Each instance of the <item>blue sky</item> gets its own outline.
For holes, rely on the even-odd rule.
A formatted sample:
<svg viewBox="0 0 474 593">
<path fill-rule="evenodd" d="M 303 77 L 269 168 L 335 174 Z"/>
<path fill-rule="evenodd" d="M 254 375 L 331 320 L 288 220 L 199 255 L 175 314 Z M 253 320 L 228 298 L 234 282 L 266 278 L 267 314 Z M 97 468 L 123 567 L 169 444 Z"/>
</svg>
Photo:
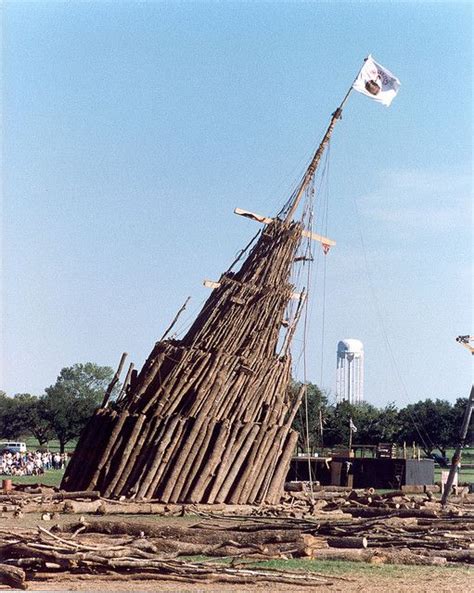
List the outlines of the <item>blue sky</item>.
<svg viewBox="0 0 474 593">
<path fill-rule="evenodd" d="M 54 381 L 63 366 L 89 361 L 115 366 L 124 350 L 139 367 L 188 294 L 193 298 L 183 321 L 190 321 L 209 292 L 201 285 L 204 278 L 217 279 L 257 229 L 254 223 L 232 215 L 236 206 L 272 216 L 286 200 L 367 53 L 398 75 L 403 87 L 389 109 L 353 92 L 331 140 L 327 193 L 329 204 L 328 234 L 338 242 L 326 259 L 326 282 L 320 265 L 315 267 L 307 357 L 309 379 L 334 392 L 337 340 L 349 337 L 363 340 L 366 356 L 366 400 L 378 406 L 393 401 L 399 406 L 428 397 L 456 398 L 467 395 L 471 379 L 470 355 L 454 342 L 458 334 L 472 333 L 472 260 L 472 10 L 469 3 L 340 3 L 239 3 L 11 2 L 3 4 L 3 42 L 2 377 L 0 386 L 10 394 L 21 392 L 39 393 Z M 301 378 L 300 339 L 295 340 L 295 375 Z"/>
</svg>

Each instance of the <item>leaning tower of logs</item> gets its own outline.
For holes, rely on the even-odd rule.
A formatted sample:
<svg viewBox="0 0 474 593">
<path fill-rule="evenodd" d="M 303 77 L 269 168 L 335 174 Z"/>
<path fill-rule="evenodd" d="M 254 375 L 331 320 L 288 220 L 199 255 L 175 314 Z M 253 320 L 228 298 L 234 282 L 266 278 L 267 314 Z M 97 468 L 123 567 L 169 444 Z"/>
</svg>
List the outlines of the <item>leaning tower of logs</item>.
<svg viewBox="0 0 474 593">
<path fill-rule="evenodd" d="M 128 386 L 125 397 L 97 410 L 83 433 L 64 477 L 62 487 L 67 490 L 98 490 L 106 497 L 122 496 L 173 502 L 237 503 L 274 502 L 279 499 L 298 435 L 290 427 L 300 403 L 299 396 L 291 396 L 288 390 L 291 362 L 288 346 L 296 324 L 285 321 L 286 310 L 294 289 L 290 282 L 290 273 L 302 235 L 302 223 L 285 221 L 276 218 L 267 224 L 238 272 L 224 272 L 184 339 L 178 340 L 167 339 L 157 342 L 141 371 Z"/>
<path fill-rule="evenodd" d="M 257 502 L 273 503 L 279 501 L 288 466 L 299 435 L 290 427 L 300 404 L 301 395 L 291 395 L 288 389 L 291 367 L 289 348 L 303 302 L 301 295 L 295 315 L 288 320 L 286 314 L 294 288 L 289 282 L 294 261 L 307 259 L 296 253 L 303 237 L 321 242 L 325 252 L 336 242 L 311 232 L 293 218 L 303 197 L 312 197 L 311 187 L 318 165 L 351 90 L 332 115 L 329 126 L 300 183 L 277 218 L 271 219 L 243 211 L 237 212 L 265 224 L 263 231 L 238 272 L 227 271 L 222 276 L 193 324 L 182 340 L 163 339 L 156 344 L 140 373 L 133 377 L 122 398 L 97 410 L 82 434 L 61 486 L 67 490 L 98 490 L 106 497 L 126 496 L 141 499 L 156 499 L 166 503 L 181 502 L 251 504 Z"/>
</svg>

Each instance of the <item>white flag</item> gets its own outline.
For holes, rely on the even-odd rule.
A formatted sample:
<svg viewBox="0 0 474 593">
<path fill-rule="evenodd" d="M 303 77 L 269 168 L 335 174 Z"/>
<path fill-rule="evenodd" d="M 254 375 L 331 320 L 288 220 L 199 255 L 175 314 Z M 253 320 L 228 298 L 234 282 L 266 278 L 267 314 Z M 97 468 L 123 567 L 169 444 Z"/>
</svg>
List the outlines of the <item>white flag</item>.
<svg viewBox="0 0 474 593">
<path fill-rule="evenodd" d="M 357 432 L 357 428 L 353 422 L 351 417 L 349 423 L 350 429 L 351 431 L 355 433 Z"/>
<path fill-rule="evenodd" d="M 400 81 L 388 70 L 373 60 L 372 56 L 369 54 L 357 78 L 353 84 L 353 88 L 359 92 L 388 107 L 397 93 L 400 86 Z"/>
</svg>

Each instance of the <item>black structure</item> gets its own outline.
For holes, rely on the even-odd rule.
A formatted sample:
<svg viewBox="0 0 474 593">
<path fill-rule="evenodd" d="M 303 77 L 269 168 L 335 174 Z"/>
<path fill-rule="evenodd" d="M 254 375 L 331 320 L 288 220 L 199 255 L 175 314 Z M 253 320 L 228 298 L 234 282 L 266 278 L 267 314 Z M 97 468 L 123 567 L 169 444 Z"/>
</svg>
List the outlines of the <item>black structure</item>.
<svg viewBox="0 0 474 593">
<path fill-rule="evenodd" d="M 331 461 L 314 457 L 310 457 L 311 471 L 311 476 L 314 481 L 318 481 L 323 485 L 339 485 L 344 486 L 348 485 L 357 488 L 397 489 L 404 485 L 430 485 L 434 483 L 434 461 L 430 459 L 364 458 L 351 458 L 350 457 L 333 457 Z M 309 474 L 308 461 L 307 457 L 294 457 L 291 461 L 289 472 L 286 481 L 309 481 Z"/>
</svg>

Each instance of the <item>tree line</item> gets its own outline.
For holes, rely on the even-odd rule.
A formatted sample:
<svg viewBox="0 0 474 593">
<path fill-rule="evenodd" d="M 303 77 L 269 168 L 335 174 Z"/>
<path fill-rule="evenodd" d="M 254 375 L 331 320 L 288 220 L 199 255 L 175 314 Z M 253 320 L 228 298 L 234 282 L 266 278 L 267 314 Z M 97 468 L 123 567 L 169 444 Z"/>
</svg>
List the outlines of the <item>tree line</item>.
<svg viewBox="0 0 474 593">
<path fill-rule="evenodd" d="M 300 409 L 295 418 L 293 426 L 300 433 L 299 448 L 304 451 L 348 443 L 350 418 L 358 430 L 353 436 L 353 444 L 374 445 L 385 442 L 411 445 L 415 441 L 429 457 L 436 449 L 445 457 L 447 448 L 453 447 L 457 443 L 467 398 L 458 398 L 454 404 L 442 399 L 420 401 L 399 409 L 392 403 L 380 409 L 368 403 L 353 406 L 346 402 L 331 405 L 327 394 L 311 383 L 306 386 L 306 395 Z M 45 393 L 39 396 L 23 393 L 9 397 L 0 390 L 0 440 L 18 440 L 29 435 L 35 438 L 42 447 L 53 439 L 57 439 L 62 453 L 67 443 L 77 439 L 85 425 L 101 402 L 114 373 L 112 368 L 91 363 L 85 363 L 63 368 L 54 384 L 45 389 Z M 290 389 L 294 396 L 302 387 L 300 383 L 292 382 Z"/>
<path fill-rule="evenodd" d="M 350 419 L 358 430 L 353 435 L 353 445 L 376 445 L 382 442 L 411 446 L 414 441 L 424 452 L 429 457 L 438 450 L 445 458 L 447 449 L 455 446 L 459 439 L 461 426 L 468 398 L 458 398 L 454 404 L 444 399 L 426 399 L 399 409 L 392 402 L 381 409 L 367 402 L 354 406 L 345 401 L 330 405 L 328 395 L 312 383 L 306 386 L 306 395 L 294 421 L 294 428 L 300 432 L 298 447 L 303 451 L 338 445 L 348 445 Z M 301 383 L 293 383 L 291 389 L 296 393 L 301 387 Z M 468 444 L 472 445 L 473 435 L 471 430 Z"/>
<path fill-rule="evenodd" d="M 30 435 L 38 441 L 39 446 L 43 446 L 53 439 L 58 439 L 60 447 L 60 453 L 64 452 L 66 444 L 77 439 L 87 422 L 101 402 L 114 373 L 112 368 L 91 363 L 85 363 L 63 368 L 54 384 L 45 389 L 45 393 L 39 396 L 23 393 L 9 397 L 0 390 L 0 440 L 16 440 Z"/>
</svg>

